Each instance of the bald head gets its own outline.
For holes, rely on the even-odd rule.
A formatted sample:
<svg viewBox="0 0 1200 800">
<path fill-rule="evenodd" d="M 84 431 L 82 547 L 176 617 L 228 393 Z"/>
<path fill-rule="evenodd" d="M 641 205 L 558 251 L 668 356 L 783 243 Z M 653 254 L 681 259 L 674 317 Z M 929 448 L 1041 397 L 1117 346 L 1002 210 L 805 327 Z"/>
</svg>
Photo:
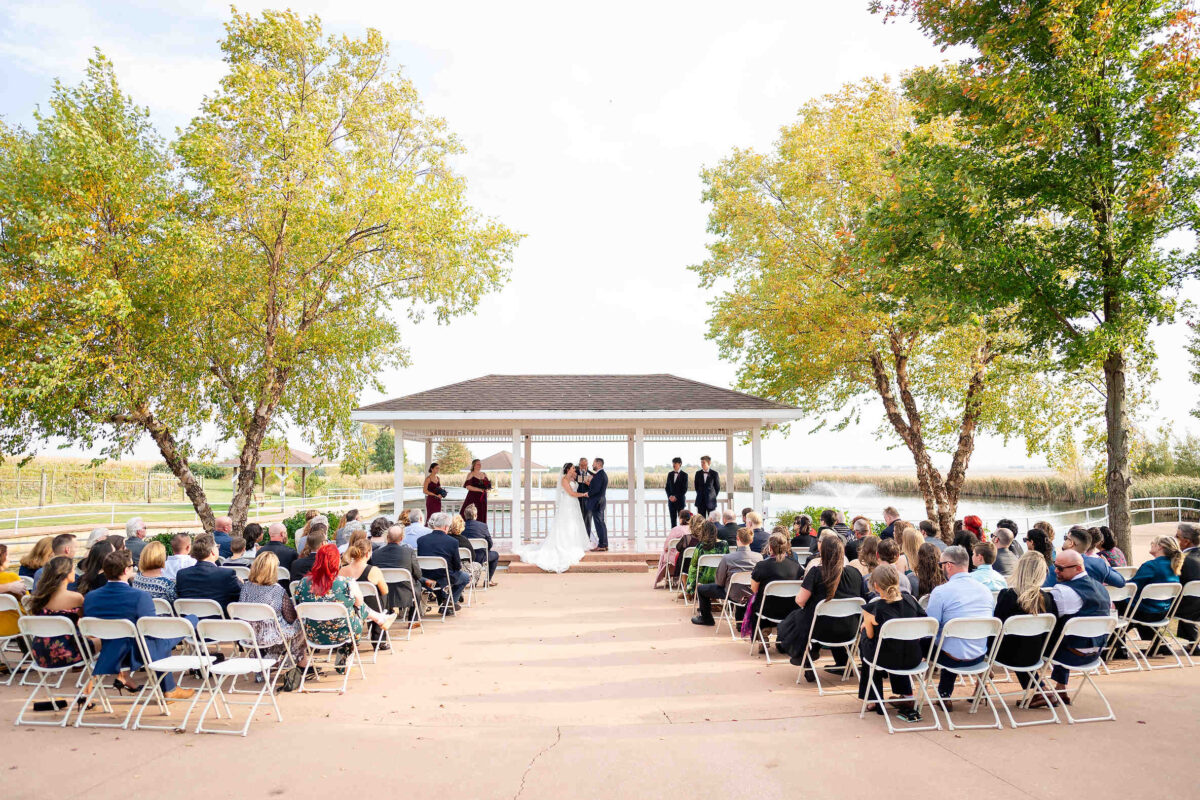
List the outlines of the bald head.
<svg viewBox="0 0 1200 800">
<path fill-rule="evenodd" d="M 233 523 L 231 517 L 227 516 L 221 516 L 216 519 L 215 524 L 215 530 L 225 533 L 229 533 L 232 531 Z"/>
<path fill-rule="evenodd" d="M 1055 561 L 1055 570 L 1060 581 L 1070 581 L 1083 574 L 1084 568 L 1083 555 L 1074 550 L 1062 549 L 1057 554 Z"/>
<path fill-rule="evenodd" d="M 401 525 L 393 525 L 388 528 L 387 533 L 387 542 L 390 544 L 399 544 L 403 540 L 405 527 Z"/>
<path fill-rule="evenodd" d="M 279 522 L 273 522 L 269 527 L 268 532 L 270 540 L 276 542 L 281 542 L 285 540 L 287 532 L 285 525 Z"/>
</svg>

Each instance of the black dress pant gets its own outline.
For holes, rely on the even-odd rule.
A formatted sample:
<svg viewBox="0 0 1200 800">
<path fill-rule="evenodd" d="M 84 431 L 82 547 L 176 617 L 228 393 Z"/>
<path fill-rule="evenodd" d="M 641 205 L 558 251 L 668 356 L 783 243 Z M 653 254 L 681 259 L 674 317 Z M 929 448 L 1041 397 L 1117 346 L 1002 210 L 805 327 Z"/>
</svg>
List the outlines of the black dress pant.
<svg viewBox="0 0 1200 800">
<path fill-rule="evenodd" d="M 725 598 L 726 594 L 726 590 L 718 584 L 714 583 L 700 584 L 697 590 L 699 599 L 698 602 L 698 609 L 700 615 L 706 623 L 711 623 L 715 622 L 712 611 L 712 601 Z"/>
</svg>

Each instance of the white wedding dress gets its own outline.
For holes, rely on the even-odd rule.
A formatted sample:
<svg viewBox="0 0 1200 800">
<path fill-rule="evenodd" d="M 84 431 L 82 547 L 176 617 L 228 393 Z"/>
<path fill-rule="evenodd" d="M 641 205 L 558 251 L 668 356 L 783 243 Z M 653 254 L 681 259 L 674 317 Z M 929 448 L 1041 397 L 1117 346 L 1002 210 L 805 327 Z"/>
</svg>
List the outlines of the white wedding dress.
<svg viewBox="0 0 1200 800">
<path fill-rule="evenodd" d="M 534 564 L 544 571 L 561 573 L 580 561 L 591 546 L 578 499 L 565 492 L 560 482 L 556 487 L 556 502 L 555 513 L 546 536 L 539 544 L 518 548 L 516 552 L 524 562 Z M 569 484 L 572 491 L 578 491 L 576 481 Z"/>
</svg>

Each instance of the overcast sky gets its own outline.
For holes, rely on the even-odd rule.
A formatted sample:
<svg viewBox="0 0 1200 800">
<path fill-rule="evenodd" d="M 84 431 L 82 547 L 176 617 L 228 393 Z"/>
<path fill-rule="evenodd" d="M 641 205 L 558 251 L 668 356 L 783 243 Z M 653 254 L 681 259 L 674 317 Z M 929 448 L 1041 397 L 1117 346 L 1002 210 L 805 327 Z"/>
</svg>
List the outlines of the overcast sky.
<svg viewBox="0 0 1200 800">
<path fill-rule="evenodd" d="M 408 327 L 412 367 L 383 377 L 390 397 L 491 373 L 671 373 L 723 386 L 733 385 L 735 373 L 705 338 L 708 299 L 687 267 L 705 258 L 707 208 L 701 203 L 699 171 L 736 147 L 766 148 L 804 102 L 866 76 L 897 75 L 914 65 L 936 63 L 944 57 L 907 22 L 886 25 L 866 11 L 866 0 L 728 3 L 376 3 L 372 2 L 290 3 L 297 12 L 319 14 L 328 30 L 359 36 L 366 27 L 380 28 L 432 113 L 445 117 L 469 150 L 457 164 L 469 181 L 474 205 L 528 236 L 517 249 L 509 285 L 448 326 Z M 54 78 L 76 84 L 94 46 L 112 58 L 124 89 L 150 110 L 165 137 L 187 123 L 224 71 L 217 45 L 229 7 L 219 2 L 69 2 L 9 0 L 0 5 L 0 113 L 8 122 L 28 123 L 32 109 L 47 99 Z M 809 423 L 798 423 L 788 438 L 775 434 L 763 446 L 767 466 L 912 465 L 907 453 L 878 442 L 873 418 L 858 429 L 808 436 Z M 1196 391 L 1188 379 L 1182 324 L 1155 332 L 1161 376 L 1157 417 L 1183 431 Z M 1022 445 L 983 440 L 975 453 L 974 468 L 1030 464 Z M 534 459 L 549 463 L 587 453 L 624 464 L 624 446 L 578 446 L 535 445 Z M 709 445 L 650 446 L 647 462 L 662 463 L 677 452 L 692 461 Z M 463 352 L 481 343 L 489 348 L 486 363 Z M 136 454 L 154 458 L 154 447 L 143 444 Z M 238 9 L 257 12 L 265 5 L 243 2 Z"/>
</svg>

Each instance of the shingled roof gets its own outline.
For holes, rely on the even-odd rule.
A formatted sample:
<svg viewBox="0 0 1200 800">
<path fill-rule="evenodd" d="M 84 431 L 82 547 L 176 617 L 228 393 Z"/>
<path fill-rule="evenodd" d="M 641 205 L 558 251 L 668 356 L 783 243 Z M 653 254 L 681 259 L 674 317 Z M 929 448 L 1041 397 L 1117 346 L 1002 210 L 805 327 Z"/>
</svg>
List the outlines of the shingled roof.
<svg viewBox="0 0 1200 800">
<path fill-rule="evenodd" d="M 735 391 L 667 374 L 644 375 L 490 375 L 372 404 L 357 410 L 364 412 L 475 412 L 519 411 L 695 411 L 699 410 L 738 411 L 791 411 L 791 407 Z"/>
</svg>

